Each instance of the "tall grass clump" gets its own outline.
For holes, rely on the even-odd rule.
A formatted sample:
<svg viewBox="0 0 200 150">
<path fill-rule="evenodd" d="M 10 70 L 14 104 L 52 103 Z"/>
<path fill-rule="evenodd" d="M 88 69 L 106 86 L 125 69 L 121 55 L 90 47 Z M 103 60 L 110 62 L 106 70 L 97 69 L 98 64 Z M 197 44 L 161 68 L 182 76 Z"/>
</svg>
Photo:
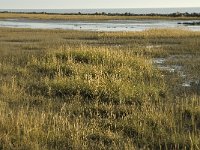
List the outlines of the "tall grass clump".
<svg viewBox="0 0 200 150">
<path fill-rule="evenodd" d="M 162 86 L 159 90 L 155 88 L 157 83 L 163 85 L 162 80 L 156 80 L 160 78 L 156 71 L 152 69 L 150 64 L 145 59 L 132 56 L 128 53 L 123 52 L 119 51 L 111 51 L 108 49 L 104 49 L 85 47 L 80 47 L 80 48 L 71 50 L 70 48 L 62 49 L 57 52 L 52 53 L 45 55 L 42 59 L 34 58 L 33 57 L 30 63 L 29 61 L 28 68 L 40 78 L 32 84 L 30 83 L 28 88 L 32 91 L 38 92 L 46 96 L 55 97 L 67 97 L 80 95 L 84 100 L 95 100 L 108 103 L 111 102 L 115 102 L 118 104 L 122 104 L 127 102 L 127 101 L 131 102 L 135 98 L 142 100 L 143 95 L 148 94 L 155 98 L 151 100 L 158 100 L 157 92 L 162 90 Z"/>
</svg>

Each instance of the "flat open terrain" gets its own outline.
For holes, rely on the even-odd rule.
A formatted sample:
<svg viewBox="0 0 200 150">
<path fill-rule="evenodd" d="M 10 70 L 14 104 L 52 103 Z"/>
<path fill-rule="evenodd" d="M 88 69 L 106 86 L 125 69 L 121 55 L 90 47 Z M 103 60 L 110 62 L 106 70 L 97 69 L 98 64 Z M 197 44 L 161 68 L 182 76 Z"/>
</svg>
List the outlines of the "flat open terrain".
<svg viewBox="0 0 200 150">
<path fill-rule="evenodd" d="M 141 32 L 97 32 L 75 31 L 18 29 L 0 28 L 0 147 L 3 149 L 39 149 L 43 150 L 48 149 L 118 149 L 122 150 L 139 149 L 200 149 L 200 32 L 195 32 L 183 30 L 172 30 L 168 29 L 156 30 L 149 30 Z"/>
<path fill-rule="evenodd" d="M 170 19 L 179 20 L 199 20 L 200 18 L 200 17 L 187 17 L 183 16 L 177 17 L 159 16 L 122 16 L 117 16 L 99 15 L 82 15 L 58 14 L 38 14 L 14 13 L 0 13 L 0 19 L 15 19 L 19 18 L 32 19 L 52 20 L 87 20 L 85 21 L 92 20 L 98 21 L 107 20 L 125 20 L 142 19 L 159 19 L 168 20 L 166 19 L 172 20 Z"/>
</svg>

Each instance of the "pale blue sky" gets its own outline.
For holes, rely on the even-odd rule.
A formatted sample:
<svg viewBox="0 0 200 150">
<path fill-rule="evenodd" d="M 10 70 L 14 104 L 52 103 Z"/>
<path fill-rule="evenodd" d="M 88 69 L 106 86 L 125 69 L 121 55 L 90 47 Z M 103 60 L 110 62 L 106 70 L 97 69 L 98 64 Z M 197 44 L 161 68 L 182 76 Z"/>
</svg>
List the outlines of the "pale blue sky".
<svg viewBox="0 0 200 150">
<path fill-rule="evenodd" d="M 21 9 L 51 9 L 49 8 L 58 9 L 62 9 L 60 8 L 66 9 L 70 9 L 91 8 L 141 8 L 162 7 L 200 7 L 200 0 L 0 0 L 0 9 L 10 9 L 14 8 Z"/>
</svg>

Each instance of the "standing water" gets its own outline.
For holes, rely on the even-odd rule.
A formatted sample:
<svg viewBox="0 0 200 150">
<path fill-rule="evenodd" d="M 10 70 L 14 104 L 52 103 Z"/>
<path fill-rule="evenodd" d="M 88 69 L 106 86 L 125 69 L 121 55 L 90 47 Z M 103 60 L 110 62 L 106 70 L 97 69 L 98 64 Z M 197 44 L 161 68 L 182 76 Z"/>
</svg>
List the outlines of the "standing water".
<svg viewBox="0 0 200 150">
<path fill-rule="evenodd" d="M 74 30 L 78 30 L 99 31 L 141 31 L 154 28 L 155 29 L 165 28 L 169 28 L 188 29 L 194 31 L 200 31 L 200 26 L 198 25 L 189 25 L 179 24 L 179 22 L 183 22 L 185 21 L 169 20 L 118 20 L 98 21 L 74 21 L 54 20 L 38 20 L 18 19 L 3 19 L 5 20 L 0 20 L 0 27 L 21 28 L 45 29 L 55 29 Z M 194 20 L 190 22 L 194 22 L 197 20 Z"/>
</svg>

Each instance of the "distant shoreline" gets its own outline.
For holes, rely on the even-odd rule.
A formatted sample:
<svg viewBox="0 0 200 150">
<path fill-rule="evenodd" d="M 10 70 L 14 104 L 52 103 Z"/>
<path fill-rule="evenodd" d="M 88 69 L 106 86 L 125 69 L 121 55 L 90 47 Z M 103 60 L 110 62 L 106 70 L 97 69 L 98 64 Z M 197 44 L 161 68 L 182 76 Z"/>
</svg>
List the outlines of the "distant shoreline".
<svg viewBox="0 0 200 150">
<path fill-rule="evenodd" d="M 96 15 L 97 16 L 151 16 L 155 17 L 153 16 L 164 17 L 200 17 L 200 13 L 187 13 L 189 12 L 181 13 L 179 12 L 166 14 L 156 13 L 141 13 L 143 14 L 139 13 L 138 14 L 136 13 L 128 13 L 130 12 L 122 13 L 108 13 L 104 12 L 88 13 L 80 13 L 82 12 L 74 13 L 51 13 L 43 11 L 39 12 L 22 12 L 6 11 L 0 11 L 0 13 L 17 14 L 38 14 L 55 15 L 88 15 L 92 16 Z"/>
</svg>

